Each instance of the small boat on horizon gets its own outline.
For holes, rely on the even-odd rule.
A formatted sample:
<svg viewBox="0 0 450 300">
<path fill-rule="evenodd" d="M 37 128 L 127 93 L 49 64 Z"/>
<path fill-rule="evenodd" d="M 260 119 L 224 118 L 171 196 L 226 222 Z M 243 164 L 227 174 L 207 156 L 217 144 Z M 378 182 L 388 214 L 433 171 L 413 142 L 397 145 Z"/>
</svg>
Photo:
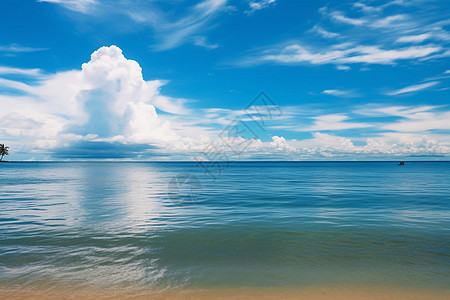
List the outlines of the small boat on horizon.
<svg viewBox="0 0 450 300">
<path fill-rule="evenodd" d="M 399 161 L 401 162 L 397 165 L 405 165 L 404 161 Z"/>
</svg>

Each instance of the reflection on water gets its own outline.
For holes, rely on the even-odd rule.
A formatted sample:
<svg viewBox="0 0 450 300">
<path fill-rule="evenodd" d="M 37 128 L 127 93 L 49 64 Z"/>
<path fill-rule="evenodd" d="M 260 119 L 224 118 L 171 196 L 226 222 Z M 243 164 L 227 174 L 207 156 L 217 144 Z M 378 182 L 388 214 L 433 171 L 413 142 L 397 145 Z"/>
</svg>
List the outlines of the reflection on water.
<svg viewBox="0 0 450 300">
<path fill-rule="evenodd" d="M 404 168 L 392 163 L 235 163 L 216 180 L 212 180 L 194 163 L 12 163 L 0 165 L 0 286 L 24 287 L 64 285 L 74 289 L 81 286 L 98 286 L 130 289 L 185 286 L 256 286 L 305 285 L 323 283 L 348 283 L 433 286 L 448 287 L 450 268 L 450 163 L 408 163 Z M 169 183 L 181 174 L 191 174 L 200 181 L 202 192 L 196 201 L 174 200 L 177 195 Z"/>
</svg>

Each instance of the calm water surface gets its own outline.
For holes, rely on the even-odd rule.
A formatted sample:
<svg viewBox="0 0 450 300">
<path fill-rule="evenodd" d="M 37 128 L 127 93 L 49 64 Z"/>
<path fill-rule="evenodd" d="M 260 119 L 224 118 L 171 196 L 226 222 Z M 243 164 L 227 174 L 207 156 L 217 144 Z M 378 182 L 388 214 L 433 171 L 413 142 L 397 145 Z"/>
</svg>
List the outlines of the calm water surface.
<svg viewBox="0 0 450 300">
<path fill-rule="evenodd" d="M 304 286 L 318 284 L 346 284 L 412 286 L 449 289 L 450 283 L 450 162 L 408 162 L 404 167 L 392 162 L 317 162 L 279 163 L 275 162 L 233 163 L 214 180 L 196 163 L 85 163 L 0 163 L 0 287 L 22 288 L 68 286 L 75 288 L 92 286 L 125 289 L 188 287 L 285 286 Z"/>
</svg>

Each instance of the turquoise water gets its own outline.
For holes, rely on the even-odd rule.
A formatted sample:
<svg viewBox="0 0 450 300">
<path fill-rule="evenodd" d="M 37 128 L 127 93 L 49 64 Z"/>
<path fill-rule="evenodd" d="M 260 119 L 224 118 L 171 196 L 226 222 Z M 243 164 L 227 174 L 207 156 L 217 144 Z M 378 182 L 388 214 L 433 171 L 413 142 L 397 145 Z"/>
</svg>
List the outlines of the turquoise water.
<svg viewBox="0 0 450 300">
<path fill-rule="evenodd" d="M 0 286 L 22 288 L 66 286 L 77 288 L 87 286 L 126 289 L 189 287 L 294 286 L 305 286 L 319 284 L 346 284 L 412 286 L 448 289 L 450 281 L 450 162 L 408 162 L 403 167 L 394 162 L 272 162 L 232 163 L 214 179 L 195 163 L 0 163 Z"/>
</svg>

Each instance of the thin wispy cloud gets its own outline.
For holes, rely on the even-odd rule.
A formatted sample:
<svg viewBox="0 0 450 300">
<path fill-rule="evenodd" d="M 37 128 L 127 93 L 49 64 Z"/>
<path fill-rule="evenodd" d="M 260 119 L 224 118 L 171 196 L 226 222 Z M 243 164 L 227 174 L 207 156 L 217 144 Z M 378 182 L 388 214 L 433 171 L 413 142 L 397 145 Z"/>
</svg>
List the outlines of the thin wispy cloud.
<svg viewBox="0 0 450 300">
<path fill-rule="evenodd" d="M 313 32 L 315 32 L 322 36 L 326 38 L 335 38 L 340 36 L 340 34 L 333 32 L 328 31 L 317 25 L 316 25 L 310 30 Z"/>
<path fill-rule="evenodd" d="M 363 19 L 359 19 L 347 17 L 341 12 L 339 11 L 334 11 L 329 14 L 332 20 L 344 23 L 358 26 L 361 25 L 365 24 L 367 21 Z"/>
<path fill-rule="evenodd" d="M 347 70 L 348 64 L 396 64 L 402 61 L 422 61 L 450 56 L 449 45 L 450 35 L 445 29 L 446 23 L 440 16 L 435 14 L 425 19 L 418 17 L 421 13 L 420 9 L 407 13 L 387 14 L 385 8 L 395 5 L 400 6 L 407 5 L 402 2 L 396 3 L 392 2 L 377 6 L 370 6 L 361 2 L 355 2 L 349 8 L 350 14 L 341 8 L 338 10 L 331 6 L 323 7 L 318 11 L 324 20 L 318 22 L 308 31 L 303 34 L 307 37 L 312 34 L 319 35 L 325 39 L 337 39 L 334 44 L 329 42 L 325 43 L 310 43 L 303 41 L 281 43 L 277 46 L 266 47 L 263 51 L 256 52 L 241 60 L 237 65 L 248 66 L 259 64 L 270 63 L 294 65 L 304 63 L 315 64 L 334 64 L 347 67 L 339 67 L 343 70 Z M 331 29 L 329 20 L 343 28 L 340 32 L 335 32 Z M 414 7 L 415 3 L 409 3 L 410 8 Z"/>
<path fill-rule="evenodd" d="M 13 89 L 24 92 L 30 92 L 33 90 L 32 86 L 29 85 L 25 83 L 18 81 L 1 78 L 0 79 L 0 86 L 1 86 Z"/>
<path fill-rule="evenodd" d="M 381 126 L 382 129 L 395 131 L 398 132 L 422 132 L 432 130 L 450 130 L 450 112 L 448 111 L 433 113 L 435 112 L 424 112 L 412 114 L 405 119 L 395 123 L 387 124 Z"/>
<path fill-rule="evenodd" d="M 428 82 L 426 83 L 408 86 L 397 90 L 392 91 L 387 93 L 387 95 L 397 95 L 415 92 L 423 90 L 434 86 L 440 83 L 436 81 L 431 81 L 433 82 Z"/>
<path fill-rule="evenodd" d="M 356 92 L 351 90 L 346 90 L 332 89 L 322 90 L 322 94 L 330 95 L 340 97 L 346 97 L 350 98 L 354 97 L 358 97 L 360 96 L 359 93 Z"/>
<path fill-rule="evenodd" d="M 187 15 L 175 21 L 171 21 L 163 19 L 157 24 L 150 23 L 150 24 L 156 32 L 162 42 L 155 48 L 158 50 L 165 50 L 175 48 L 191 40 L 189 38 L 206 29 L 206 27 L 217 15 L 226 6 L 227 0 L 205 0 L 192 7 Z"/>
<path fill-rule="evenodd" d="M 62 5 L 68 9 L 84 13 L 88 11 L 89 8 L 98 3 L 97 2 L 96 0 L 37 0 L 37 2 L 43 2 L 56 3 Z"/>
<path fill-rule="evenodd" d="M 450 111 L 436 106 L 387 106 L 383 107 L 373 107 L 369 109 L 357 110 L 354 111 L 355 114 L 360 114 L 378 118 L 382 118 L 385 116 L 392 116 L 399 117 L 399 119 L 395 121 L 385 123 L 378 126 L 382 130 L 387 130 L 395 132 L 398 134 L 405 132 L 415 133 L 414 138 L 418 139 L 423 138 L 427 131 L 446 130 L 450 130 Z M 447 140 L 447 144 L 450 144 L 450 140 Z"/>
<path fill-rule="evenodd" d="M 49 49 L 47 48 L 39 48 L 23 46 L 15 44 L 4 46 L 6 45 L 1 46 L 0 44 L 0 52 L 11 53 L 24 53 L 31 52 L 44 51 Z"/>
<path fill-rule="evenodd" d="M 334 10 L 330 8 L 326 7 L 320 9 L 319 11 L 325 18 L 329 18 L 330 20 L 335 22 L 340 23 L 351 25 L 359 27 L 370 27 L 375 29 L 380 28 L 387 28 L 392 29 L 398 27 L 405 27 L 413 25 L 409 21 L 409 16 L 405 14 L 400 14 L 385 16 L 379 15 L 382 11 L 382 7 L 373 7 L 365 5 L 357 2 L 352 5 L 359 8 L 363 7 L 362 11 L 362 15 L 359 17 L 348 17 L 345 12 L 338 10 Z"/>
<path fill-rule="evenodd" d="M 142 25 L 153 32 L 153 34 L 159 41 L 158 45 L 151 46 L 158 51 L 173 49 L 187 43 L 192 43 L 199 46 L 210 49 L 215 44 L 206 44 L 206 40 L 201 41 L 203 34 L 208 28 L 219 13 L 228 10 L 227 4 L 227 0 L 206 0 L 200 1 L 185 9 L 183 13 L 170 14 L 159 7 L 157 2 L 149 2 L 145 4 L 131 1 L 112 2 L 108 0 L 42 0 L 39 2 L 49 2 L 61 5 L 66 8 L 91 17 L 102 16 L 122 16 L 138 24 Z M 101 18 L 106 22 L 113 22 L 108 18 Z"/>
<path fill-rule="evenodd" d="M 368 13 L 377 12 L 377 13 L 382 11 L 383 9 L 382 7 L 378 7 L 366 5 L 365 3 L 361 2 L 357 2 L 353 4 L 353 7 L 361 10 L 366 13 Z"/>
<path fill-rule="evenodd" d="M 276 4 L 276 0 L 259 0 L 257 1 L 250 1 L 248 5 L 249 5 L 249 9 L 245 11 L 245 13 L 250 15 L 254 13 L 256 11 L 264 9 Z"/>
<path fill-rule="evenodd" d="M 402 43 L 420 43 L 430 38 L 431 36 L 431 34 L 427 33 L 422 33 L 424 34 L 415 35 L 411 35 L 399 37 L 397 40 L 397 42 Z"/>
<path fill-rule="evenodd" d="M 401 15 L 396 15 L 388 16 L 384 18 L 376 19 L 369 23 L 370 28 L 371 27 L 378 28 L 389 28 L 391 29 L 397 27 L 409 27 L 410 24 L 407 22 L 402 22 L 409 19 L 408 15 L 403 14 L 399 14 Z"/>
<path fill-rule="evenodd" d="M 351 69 L 349 66 L 343 65 L 338 65 L 337 64 L 336 69 L 339 70 L 347 71 Z"/>
<path fill-rule="evenodd" d="M 209 43 L 206 37 L 204 36 L 196 36 L 194 37 L 193 37 L 195 45 L 201 47 L 211 50 L 220 47 L 220 45 L 216 43 Z"/>
<path fill-rule="evenodd" d="M 313 125 L 305 128 L 298 129 L 297 131 L 329 131 L 329 130 L 333 131 L 353 129 L 360 128 L 366 128 L 374 126 L 368 123 L 356 122 L 349 122 L 350 118 L 346 115 L 340 114 L 331 114 L 327 115 L 318 116 L 313 118 L 315 120 Z"/>
<path fill-rule="evenodd" d="M 352 47 L 349 45 L 343 49 L 328 49 L 324 51 L 310 51 L 303 46 L 298 44 L 287 46 L 280 50 L 275 49 L 265 52 L 272 52 L 272 54 L 267 54 L 254 58 L 250 58 L 243 63 L 254 64 L 269 62 L 274 62 L 284 64 L 296 64 L 300 63 L 321 64 L 336 64 L 340 65 L 360 63 L 375 64 L 393 64 L 400 60 L 407 60 L 425 57 L 434 53 L 440 52 L 442 48 L 438 46 L 415 46 L 399 48 L 394 50 L 388 49 L 383 49 L 377 46 L 360 46 Z"/>
<path fill-rule="evenodd" d="M 0 66 L 0 75 L 12 74 L 21 75 L 31 76 L 36 77 L 34 76 L 39 76 L 42 74 L 40 69 L 36 68 L 32 69 L 22 68 L 16 68 L 12 67 Z"/>
</svg>

